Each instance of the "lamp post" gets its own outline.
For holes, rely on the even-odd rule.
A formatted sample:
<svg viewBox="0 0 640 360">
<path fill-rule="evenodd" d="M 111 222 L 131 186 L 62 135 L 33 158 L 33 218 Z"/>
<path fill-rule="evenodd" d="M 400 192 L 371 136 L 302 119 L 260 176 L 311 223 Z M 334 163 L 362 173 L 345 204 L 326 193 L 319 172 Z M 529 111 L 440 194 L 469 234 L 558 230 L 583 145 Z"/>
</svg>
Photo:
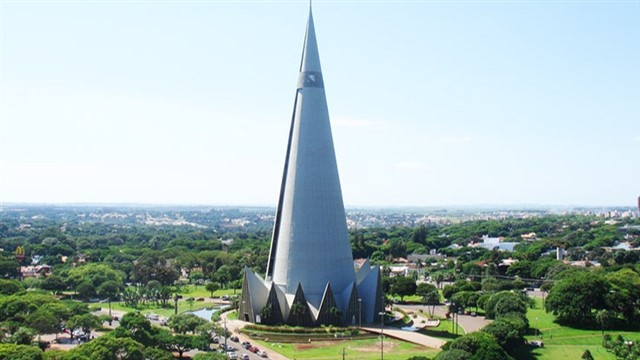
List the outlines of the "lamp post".
<svg viewBox="0 0 640 360">
<path fill-rule="evenodd" d="M 362 323 L 361 319 L 362 313 L 362 299 L 360 298 L 358 298 L 359 310 L 359 319 L 358 317 L 359 323 L 359 327 L 362 327 Z"/>
<path fill-rule="evenodd" d="M 384 358 L 384 332 L 383 334 L 384 326 L 384 317 L 385 313 L 383 310 L 382 312 L 378 312 L 381 317 L 381 360 L 385 359 Z"/>
</svg>

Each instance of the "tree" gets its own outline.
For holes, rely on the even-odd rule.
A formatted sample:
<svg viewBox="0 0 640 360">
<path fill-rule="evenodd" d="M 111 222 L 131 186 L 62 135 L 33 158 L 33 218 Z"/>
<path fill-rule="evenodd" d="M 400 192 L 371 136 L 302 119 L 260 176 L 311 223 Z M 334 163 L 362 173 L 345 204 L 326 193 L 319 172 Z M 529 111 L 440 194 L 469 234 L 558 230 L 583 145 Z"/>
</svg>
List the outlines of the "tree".
<svg viewBox="0 0 640 360">
<path fill-rule="evenodd" d="M 328 309 L 329 319 L 329 324 L 336 325 L 340 324 L 342 316 L 342 312 L 341 311 L 338 307 L 334 306 L 333 306 Z"/>
<path fill-rule="evenodd" d="M 0 279 L 0 294 L 5 295 L 11 295 L 13 294 L 24 290 L 24 286 L 19 282 L 15 280 Z"/>
<path fill-rule="evenodd" d="M 91 314 L 84 314 L 82 315 L 77 315 L 72 317 L 65 323 L 65 327 L 71 331 L 71 335 L 73 338 L 73 330 L 80 328 L 89 338 L 92 330 L 101 326 L 101 322 L 95 315 Z"/>
<path fill-rule="evenodd" d="M 115 270 L 105 263 L 89 263 L 69 270 L 68 277 L 68 281 L 72 288 L 75 288 L 82 283 L 89 282 L 94 289 L 100 286 L 102 283 L 110 280 L 120 284 L 123 284 L 124 274 Z"/>
<path fill-rule="evenodd" d="M 610 285 L 600 274 L 590 271 L 580 271 L 568 274 L 567 276 L 555 282 L 545 302 L 546 310 L 552 312 L 556 315 L 559 322 L 567 324 L 571 324 L 579 326 L 584 326 L 593 322 L 594 318 L 592 312 L 594 310 L 607 309 L 606 298 L 610 290 Z"/>
<path fill-rule="evenodd" d="M 155 341 L 153 338 L 153 329 L 151 323 L 145 316 L 138 312 L 131 312 L 124 315 L 120 320 L 120 326 L 115 330 L 116 337 L 128 337 L 140 343 L 145 346 L 155 345 Z"/>
<path fill-rule="evenodd" d="M 484 304 L 485 313 L 487 318 L 492 319 L 497 318 L 502 315 L 513 313 L 526 314 L 526 304 L 522 299 L 520 294 L 509 291 L 502 291 L 492 295 Z"/>
<path fill-rule="evenodd" d="M 163 285 L 171 285 L 179 278 L 179 273 L 174 265 L 173 261 L 169 260 L 158 251 L 147 251 L 139 258 L 134 263 L 134 268 L 133 275 L 136 280 L 143 284 L 147 284 L 150 280 L 157 280 Z"/>
<path fill-rule="evenodd" d="M 0 259 L 0 277 L 5 278 L 15 278 L 13 279 L 19 278 L 21 274 L 20 271 L 20 267 L 19 263 L 14 260 L 4 259 Z"/>
<path fill-rule="evenodd" d="M 232 272 L 233 274 L 231 266 L 227 265 L 222 265 L 222 266 L 218 268 L 215 272 L 212 277 L 212 280 L 217 281 L 220 285 L 220 287 L 225 288 L 227 283 L 231 281 L 233 277 Z"/>
<path fill-rule="evenodd" d="M 70 351 L 70 355 L 76 355 L 85 356 L 90 359 L 113 360 L 143 360 L 143 354 L 144 346 L 141 344 L 129 338 L 118 338 L 109 334 L 109 335 L 102 336 L 84 344 L 75 349 Z"/>
<path fill-rule="evenodd" d="M 494 321 L 483 328 L 482 331 L 492 335 L 500 346 L 507 351 L 510 352 L 521 346 L 524 342 L 524 336 L 528 327 L 525 321 L 520 316 L 503 316 Z"/>
<path fill-rule="evenodd" d="M 137 308 L 140 301 L 142 297 L 139 291 L 135 288 L 129 287 L 130 288 L 125 288 L 122 294 L 122 299 L 126 306 L 130 307 Z"/>
<path fill-rule="evenodd" d="M 198 284 L 202 283 L 205 278 L 206 278 L 202 271 L 193 271 L 189 274 L 188 278 L 190 282 L 195 284 L 195 288 L 197 289 Z"/>
<path fill-rule="evenodd" d="M 620 315 L 630 324 L 635 323 L 639 316 L 637 302 L 640 297 L 640 274 L 630 269 L 626 268 L 615 272 L 607 274 L 606 279 L 611 285 L 611 289 L 606 297 L 607 307 L 612 311 Z"/>
<path fill-rule="evenodd" d="M 44 355 L 41 349 L 34 346 L 24 345 L 8 344 L 0 344 L 0 360 L 42 360 Z"/>
<path fill-rule="evenodd" d="M 175 359 L 172 353 L 163 349 L 161 349 L 154 347 L 148 347 L 144 349 L 143 355 L 143 359 L 146 360 L 173 360 Z M 194 359 L 195 360 L 195 356 Z"/>
<path fill-rule="evenodd" d="M 412 295 L 416 293 L 417 287 L 416 283 L 414 279 L 410 277 L 398 277 L 394 282 L 391 288 L 391 293 L 400 296 L 402 302 L 404 298 L 406 296 Z"/>
<path fill-rule="evenodd" d="M 436 283 L 437 288 L 441 288 L 441 284 L 444 280 L 445 279 L 445 275 L 441 272 L 438 272 L 434 274 L 432 278 Z"/>
<path fill-rule="evenodd" d="M 201 352 L 196 354 L 193 358 L 193 360 L 227 360 L 229 356 L 216 352 L 214 352 L 206 353 Z"/>
<path fill-rule="evenodd" d="M 421 302 L 426 305 L 429 313 L 429 317 L 433 318 L 436 304 L 437 306 L 440 302 L 440 295 L 437 289 L 434 285 L 426 283 L 421 283 L 417 285 L 416 294 L 421 297 Z"/>
<path fill-rule="evenodd" d="M 156 338 L 158 342 L 159 346 L 169 351 L 174 351 L 178 352 L 180 358 L 182 358 L 183 353 L 192 349 L 197 348 L 200 342 L 197 338 L 193 336 L 180 334 L 173 336 L 168 331 L 164 330 L 160 330 Z"/>
<path fill-rule="evenodd" d="M 112 299 L 116 298 L 122 289 L 122 285 L 112 280 L 109 280 L 104 282 L 99 286 L 97 290 L 97 294 L 102 297 L 106 297 L 108 300 L 109 312 L 109 316 L 113 315 L 111 314 L 111 303 Z"/>
<path fill-rule="evenodd" d="M 466 360 L 470 359 L 471 355 L 471 354 L 463 350 L 455 349 L 451 350 L 446 350 L 441 352 L 436 356 L 435 360 Z"/>
<path fill-rule="evenodd" d="M 473 360 L 483 360 L 487 359 L 496 360 L 508 360 L 512 359 L 496 341 L 493 336 L 485 332 L 479 331 L 481 332 L 474 332 L 458 338 L 452 342 L 449 348 L 451 350 L 462 350 L 472 355 L 466 359 Z"/>
<path fill-rule="evenodd" d="M 219 289 L 219 287 L 217 283 L 213 282 L 209 282 L 205 285 L 205 289 L 210 292 L 210 297 L 214 298 L 213 297 L 213 293 Z"/>
<path fill-rule="evenodd" d="M 595 319 L 601 326 L 601 330 L 603 336 L 604 332 L 605 326 L 608 322 L 610 320 L 609 311 L 605 310 L 598 310 L 595 315 Z"/>
<path fill-rule="evenodd" d="M 6 342 L 11 343 L 18 345 L 30 345 L 32 342 L 35 333 L 33 329 L 26 327 L 19 327 Z"/>
<path fill-rule="evenodd" d="M 75 287 L 75 290 L 79 297 L 84 299 L 88 299 L 95 296 L 96 294 L 96 290 L 93 284 L 90 280 L 87 280 L 82 282 Z"/>
<path fill-rule="evenodd" d="M 26 317 L 26 321 L 27 325 L 33 329 L 39 334 L 45 334 L 56 333 L 60 330 L 59 328 L 60 324 L 60 320 L 50 312 L 42 307 L 37 310 Z"/>
<path fill-rule="evenodd" d="M 586 350 L 585 350 L 581 357 L 582 360 L 594 360 L 594 359 L 590 351 L 588 349 Z"/>
<path fill-rule="evenodd" d="M 183 313 L 177 315 L 171 316 L 168 322 L 168 326 L 173 330 L 178 333 L 185 334 L 188 332 L 195 332 L 196 328 L 207 323 L 205 320 L 191 313 Z"/>
<path fill-rule="evenodd" d="M 45 279 L 41 287 L 45 290 L 51 291 L 55 294 L 58 294 L 67 289 L 67 286 L 62 277 L 58 275 L 52 274 Z"/>
</svg>

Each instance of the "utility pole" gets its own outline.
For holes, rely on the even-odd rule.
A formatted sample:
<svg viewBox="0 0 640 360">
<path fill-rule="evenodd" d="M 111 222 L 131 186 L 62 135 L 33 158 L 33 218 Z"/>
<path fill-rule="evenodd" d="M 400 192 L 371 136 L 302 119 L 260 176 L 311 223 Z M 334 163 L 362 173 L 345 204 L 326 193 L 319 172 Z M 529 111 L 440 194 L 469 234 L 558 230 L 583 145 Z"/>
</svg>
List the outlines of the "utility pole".
<svg viewBox="0 0 640 360">
<path fill-rule="evenodd" d="M 342 351 L 342 360 L 345 360 L 346 354 L 345 348 L 343 348 Z"/>
<path fill-rule="evenodd" d="M 384 326 L 384 318 L 385 312 L 383 311 L 378 314 L 381 316 L 381 360 L 384 360 L 384 332 L 383 334 Z"/>
<path fill-rule="evenodd" d="M 359 327 L 362 327 L 362 318 L 361 320 L 362 312 L 362 299 L 360 298 L 358 298 L 359 310 Z"/>
</svg>

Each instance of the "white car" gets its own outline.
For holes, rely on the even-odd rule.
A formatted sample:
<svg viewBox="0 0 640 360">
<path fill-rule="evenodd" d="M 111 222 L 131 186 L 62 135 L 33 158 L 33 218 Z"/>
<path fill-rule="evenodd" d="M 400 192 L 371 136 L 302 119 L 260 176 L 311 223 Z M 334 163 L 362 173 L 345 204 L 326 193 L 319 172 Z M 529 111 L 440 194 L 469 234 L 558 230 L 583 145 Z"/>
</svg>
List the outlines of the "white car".
<svg viewBox="0 0 640 360">
<path fill-rule="evenodd" d="M 243 360 L 248 360 L 250 359 L 248 354 L 244 353 L 242 355 L 241 353 L 240 359 Z"/>
<path fill-rule="evenodd" d="M 262 350 L 261 350 L 256 353 L 257 355 L 262 357 L 265 358 L 267 357 L 267 355 L 266 351 Z"/>
<path fill-rule="evenodd" d="M 237 353 L 236 353 L 232 351 L 230 352 L 228 352 L 227 355 L 229 359 L 230 360 L 237 360 L 238 358 L 238 357 Z"/>
</svg>

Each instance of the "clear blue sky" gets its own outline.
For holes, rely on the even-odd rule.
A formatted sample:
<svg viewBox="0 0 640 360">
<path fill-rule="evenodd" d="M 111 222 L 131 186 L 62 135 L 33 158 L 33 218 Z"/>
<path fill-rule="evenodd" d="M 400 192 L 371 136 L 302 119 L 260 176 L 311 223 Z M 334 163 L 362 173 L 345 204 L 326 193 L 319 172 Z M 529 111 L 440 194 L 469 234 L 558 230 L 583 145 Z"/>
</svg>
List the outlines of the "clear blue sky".
<svg viewBox="0 0 640 360">
<path fill-rule="evenodd" d="M 349 206 L 431 206 L 497 204 L 634 205 L 640 189 L 640 3 L 632 1 L 315 1 L 314 15 L 345 203 Z M 5 1 L 1 1 L 0 201 L 6 202 L 96 202 L 185 204 L 276 205 L 308 8 L 307 1 Z"/>
</svg>

